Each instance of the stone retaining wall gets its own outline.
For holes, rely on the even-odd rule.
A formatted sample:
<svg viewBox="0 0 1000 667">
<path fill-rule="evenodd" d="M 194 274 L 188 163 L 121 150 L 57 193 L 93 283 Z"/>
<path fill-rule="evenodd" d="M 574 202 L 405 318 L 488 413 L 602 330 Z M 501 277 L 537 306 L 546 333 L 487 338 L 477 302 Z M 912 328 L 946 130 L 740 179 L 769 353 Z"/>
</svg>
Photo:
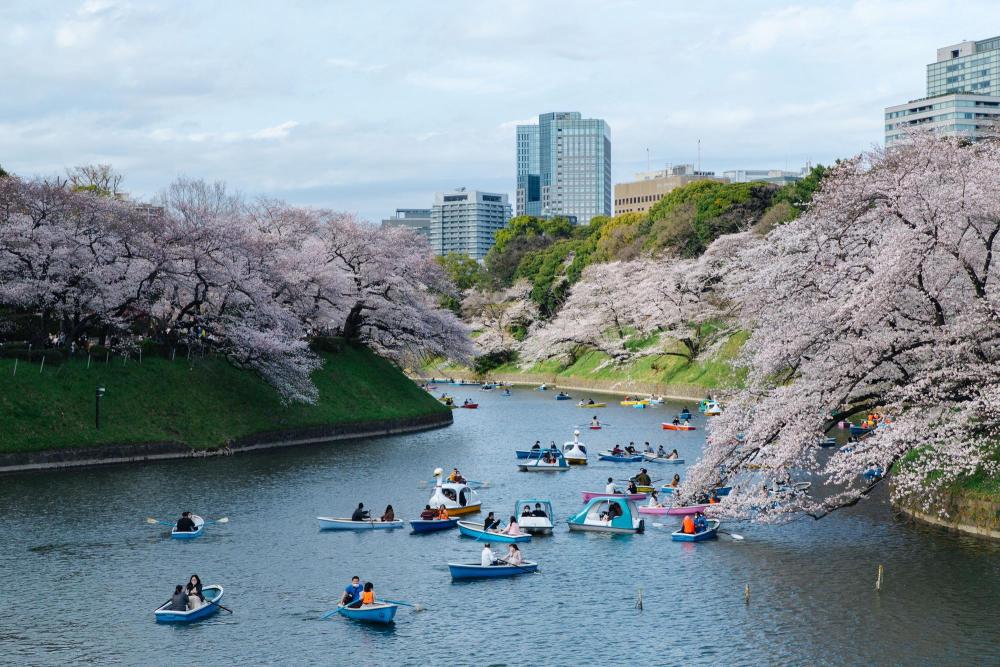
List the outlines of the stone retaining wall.
<svg viewBox="0 0 1000 667">
<path fill-rule="evenodd" d="M 323 443 L 347 439 L 373 437 L 415 432 L 448 426 L 453 423 L 453 414 L 449 411 L 408 418 L 332 425 L 256 434 L 231 442 L 226 446 L 209 449 L 195 449 L 178 442 L 120 444 L 19 453 L 0 454 L 0 473 L 36 470 L 49 470 L 76 467 L 197 457 L 232 455 L 236 453 L 283 447 Z"/>
<path fill-rule="evenodd" d="M 957 492 L 950 494 L 926 509 L 918 503 L 895 503 L 896 509 L 912 519 L 928 524 L 943 527 L 953 531 L 995 539 L 1000 539 L 1000 501 L 970 493 Z M 945 510 L 946 514 L 941 514 L 941 510 Z"/>
<path fill-rule="evenodd" d="M 537 386 L 544 383 L 554 388 L 578 391 L 624 395 L 628 394 L 661 395 L 669 399 L 699 401 L 712 391 L 698 385 L 643 382 L 626 379 L 616 380 L 592 379 L 554 374 L 522 373 L 489 373 L 488 378 L 493 381 L 504 382 L 514 385 Z M 473 372 L 451 372 L 447 375 L 456 379 L 472 380 L 477 379 Z M 424 381 L 429 378 L 415 378 Z"/>
</svg>

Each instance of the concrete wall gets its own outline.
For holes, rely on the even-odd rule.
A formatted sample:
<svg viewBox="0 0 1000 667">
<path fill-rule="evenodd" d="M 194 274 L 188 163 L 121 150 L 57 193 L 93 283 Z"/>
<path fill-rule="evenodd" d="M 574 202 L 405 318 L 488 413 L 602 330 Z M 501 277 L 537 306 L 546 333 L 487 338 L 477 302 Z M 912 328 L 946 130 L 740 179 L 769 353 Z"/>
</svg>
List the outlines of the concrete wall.
<svg viewBox="0 0 1000 667">
<path fill-rule="evenodd" d="M 896 503 L 896 508 L 905 515 L 920 522 L 946 528 L 952 531 L 995 539 L 1000 539 L 1000 501 L 969 492 L 950 494 L 926 509 L 918 502 L 910 503 L 906 502 Z"/>
</svg>

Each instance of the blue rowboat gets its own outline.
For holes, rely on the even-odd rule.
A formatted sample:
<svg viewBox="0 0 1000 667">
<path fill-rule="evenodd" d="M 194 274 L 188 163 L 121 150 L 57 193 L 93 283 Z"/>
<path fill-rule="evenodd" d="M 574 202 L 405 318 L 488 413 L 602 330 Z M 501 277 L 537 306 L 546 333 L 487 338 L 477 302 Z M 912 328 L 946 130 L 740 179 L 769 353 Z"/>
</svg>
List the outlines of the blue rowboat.
<svg viewBox="0 0 1000 667">
<path fill-rule="evenodd" d="M 721 497 L 726 496 L 731 492 L 732 488 L 731 486 L 723 486 L 721 487 L 717 487 L 713 490 L 717 496 Z"/>
<path fill-rule="evenodd" d="M 673 541 L 684 542 L 697 542 L 709 540 L 717 538 L 717 532 L 720 525 L 720 521 L 716 519 L 707 519 L 708 527 L 703 531 L 697 533 L 691 534 L 680 531 L 673 532 L 671 535 Z"/>
<path fill-rule="evenodd" d="M 205 585 L 202 590 L 205 600 L 205 604 L 195 610 L 181 611 L 170 610 L 170 602 L 165 603 L 154 611 L 156 623 L 187 623 L 199 621 L 218 612 L 221 599 L 224 591 L 222 585 Z"/>
<path fill-rule="evenodd" d="M 409 522 L 413 533 L 425 533 L 446 530 L 456 527 L 459 520 L 458 518 L 451 518 L 447 519 L 440 519 L 422 520 L 424 519 L 410 520 Z"/>
<path fill-rule="evenodd" d="M 503 543 L 507 544 L 512 543 L 516 543 L 531 542 L 531 534 L 524 534 L 516 536 L 505 535 L 492 531 L 484 531 L 482 523 L 474 523 L 466 521 L 458 521 L 459 532 L 464 536 L 483 540 L 487 542 Z"/>
<path fill-rule="evenodd" d="M 851 424 L 850 427 L 850 434 L 853 436 L 858 436 L 866 434 L 871 432 L 875 429 L 870 428 L 866 428 L 859 425 Z"/>
<path fill-rule="evenodd" d="M 354 521 L 348 518 L 317 517 L 321 530 L 385 530 L 389 529 L 402 528 L 404 524 L 403 520 L 399 519 L 391 521 L 384 521 L 373 519 L 358 521 Z"/>
<path fill-rule="evenodd" d="M 178 531 L 175 526 L 171 531 L 171 538 L 178 539 L 193 539 L 199 537 L 203 534 L 205 522 L 201 516 L 196 515 L 192 515 L 192 519 L 196 527 L 194 531 Z"/>
<path fill-rule="evenodd" d="M 599 459 L 602 460 L 616 462 L 639 462 L 644 460 L 644 455 L 640 453 L 633 455 L 615 455 L 608 451 L 604 451 L 599 454 Z"/>
<path fill-rule="evenodd" d="M 572 398 L 569 394 L 560 393 L 555 396 L 555 400 L 569 400 Z"/>
<path fill-rule="evenodd" d="M 399 605 L 380 602 L 376 601 L 376 603 L 371 605 L 363 605 L 360 607 L 338 606 L 337 613 L 352 620 L 368 623 L 386 624 L 392 623 Z"/>
<path fill-rule="evenodd" d="M 447 563 L 453 579 L 468 579 L 509 577 L 536 572 L 539 565 L 535 562 L 526 561 L 518 566 L 500 564 L 502 565 L 483 566 L 478 563 Z"/>
</svg>

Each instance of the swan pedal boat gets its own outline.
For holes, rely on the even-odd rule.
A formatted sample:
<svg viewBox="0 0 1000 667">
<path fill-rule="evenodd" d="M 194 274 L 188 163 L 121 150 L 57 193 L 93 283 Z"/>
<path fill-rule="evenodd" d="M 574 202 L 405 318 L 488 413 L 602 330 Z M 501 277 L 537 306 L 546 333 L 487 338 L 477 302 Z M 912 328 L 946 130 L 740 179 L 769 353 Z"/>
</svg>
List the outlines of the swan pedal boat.
<svg viewBox="0 0 1000 667">
<path fill-rule="evenodd" d="M 459 532 L 464 536 L 472 537 L 478 540 L 483 539 L 489 542 L 504 543 L 504 544 L 515 543 L 523 543 L 531 541 L 531 535 L 527 533 L 515 536 L 506 535 L 495 531 L 487 531 L 483 529 L 484 524 L 465 521 L 458 521 Z"/>
<path fill-rule="evenodd" d="M 608 403 L 592 403 L 588 404 L 581 401 L 577 405 L 577 407 L 584 408 L 606 408 Z"/>
<path fill-rule="evenodd" d="M 477 493 L 473 488 L 474 482 L 468 481 L 464 483 L 452 482 L 442 482 L 441 477 L 437 476 L 434 491 L 427 504 L 434 508 L 444 505 L 450 517 L 471 513 L 475 513 L 481 511 L 481 502 Z"/>
<path fill-rule="evenodd" d="M 192 539 L 200 537 L 204 531 L 205 521 L 200 515 L 192 515 L 192 519 L 195 525 L 195 530 L 191 531 L 178 531 L 176 528 L 176 524 L 171 530 L 171 538 L 176 539 Z"/>
<path fill-rule="evenodd" d="M 654 455 L 644 454 L 644 459 L 649 462 L 667 464 L 676 464 L 674 465 L 684 464 L 685 460 L 682 458 L 678 458 L 672 459 L 664 457 L 659 457 Z"/>
<path fill-rule="evenodd" d="M 618 493 L 614 494 L 610 494 L 603 492 L 592 492 L 584 491 L 582 494 L 583 501 L 588 502 L 593 499 L 598 498 L 620 498 L 629 500 L 635 502 L 641 501 L 647 498 L 648 494 L 644 493 L 626 494 Z"/>
<path fill-rule="evenodd" d="M 720 525 L 720 521 L 716 519 L 707 519 L 707 529 L 693 534 L 684 532 L 680 530 L 671 533 L 671 537 L 673 541 L 684 542 L 697 542 L 709 540 L 717 538 L 717 533 Z"/>
<path fill-rule="evenodd" d="M 688 424 L 675 424 L 668 422 L 663 422 L 661 425 L 663 430 L 680 431 L 692 431 L 697 430 L 695 426 Z"/>
<path fill-rule="evenodd" d="M 168 609 L 172 603 L 167 602 L 154 611 L 156 623 L 187 623 L 199 621 L 218 612 L 221 599 L 224 591 L 222 585 L 205 585 L 202 590 L 206 602 L 196 610 L 178 611 Z"/>
<path fill-rule="evenodd" d="M 398 519 L 390 521 L 383 521 L 376 519 L 370 519 L 359 521 L 354 521 L 349 518 L 317 517 L 321 530 L 382 530 L 402 528 L 404 524 L 403 519 Z"/>
<path fill-rule="evenodd" d="M 574 440 L 565 442 L 563 446 L 563 458 L 571 465 L 586 465 L 588 461 L 588 453 L 585 445 L 579 441 L 579 430 L 574 430 Z"/>
<path fill-rule="evenodd" d="M 599 454 L 599 459 L 614 462 L 639 462 L 644 460 L 643 454 L 639 453 L 632 455 L 633 454 L 614 455 L 611 451 L 605 450 Z"/>
<path fill-rule="evenodd" d="M 413 533 L 423 533 L 434 532 L 451 529 L 457 526 L 459 519 L 455 518 L 450 518 L 446 519 L 417 519 L 409 521 Z"/>
<path fill-rule="evenodd" d="M 376 600 L 375 604 L 354 607 L 338 605 L 337 612 L 341 615 L 352 620 L 368 623 L 388 624 L 393 622 L 394 617 L 398 609 L 398 605 L 388 603 L 380 602 Z"/>
<path fill-rule="evenodd" d="M 468 579 L 509 577 L 536 572 L 538 568 L 537 562 L 525 561 L 519 566 L 503 564 L 487 566 L 483 566 L 479 563 L 447 563 L 453 579 Z"/>
</svg>

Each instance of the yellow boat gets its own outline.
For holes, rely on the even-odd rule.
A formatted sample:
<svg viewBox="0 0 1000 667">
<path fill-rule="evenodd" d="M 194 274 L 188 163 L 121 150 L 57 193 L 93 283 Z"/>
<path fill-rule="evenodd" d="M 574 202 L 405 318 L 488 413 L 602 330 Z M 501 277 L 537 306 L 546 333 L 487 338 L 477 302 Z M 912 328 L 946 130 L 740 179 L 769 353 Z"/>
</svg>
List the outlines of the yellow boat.
<svg viewBox="0 0 1000 667">
<path fill-rule="evenodd" d="M 642 485 L 637 485 L 636 489 L 638 493 L 650 493 L 656 489 L 652 486 Z"/>
<path fill-rule="evenodd" d="M 578 403 L 576 407 L 585 408 L 603 408 L 607 407 L 607 403 L 593 403 L 589 404 L 583 403 Z"/>
<path fill-rule="evenodd" d="M 620 406 L 627 406 L 644 405 L 649 406 L 650 402 L 647 398 L 642 400 L 624 400 L 620 402 Z"/>
</svg>

